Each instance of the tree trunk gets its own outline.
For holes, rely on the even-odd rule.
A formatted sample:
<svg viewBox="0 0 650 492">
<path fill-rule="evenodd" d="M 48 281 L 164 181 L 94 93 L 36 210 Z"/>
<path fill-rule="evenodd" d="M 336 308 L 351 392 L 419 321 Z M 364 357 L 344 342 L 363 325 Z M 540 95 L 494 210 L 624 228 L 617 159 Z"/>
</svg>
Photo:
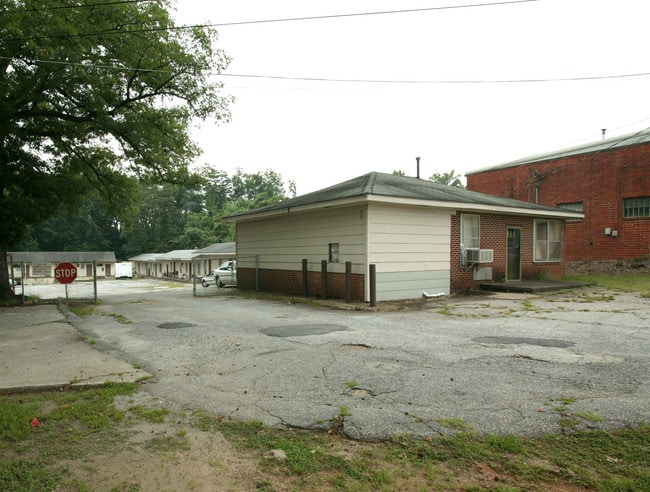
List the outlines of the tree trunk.
<svg viewBox="0 0 650 492">
<path fill-rule="evenodd" d="M 6 301 L 14 299 L 14 294 L 10 281 L 9 271 L 7 259 L 7 246 L 0 243 L 0 301 Z"/>
</svg>

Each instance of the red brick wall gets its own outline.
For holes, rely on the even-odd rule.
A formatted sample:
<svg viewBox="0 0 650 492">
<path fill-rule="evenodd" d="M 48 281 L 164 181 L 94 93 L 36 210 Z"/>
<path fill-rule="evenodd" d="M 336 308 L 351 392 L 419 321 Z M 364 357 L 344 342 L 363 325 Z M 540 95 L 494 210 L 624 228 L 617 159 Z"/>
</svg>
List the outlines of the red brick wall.
<svg viewBox="0 0 650 492">
<path fill-rule="evenodd" d="M 530 217 L 491 215 L 480 215 L 480 249 L 494 249 L 493 263 L 482 264 L 482 266 L 492 267 L 492 281 L 503 281 L 506 275 L 507 227 L 519 227 L 521 231 L 521 280 L 538 279 L 547 277 L 554 278 L 561 278 L 565 276 L 565 262 L 533 262 L 533 255 L 533 229 L 534 219 Z M 469 289 L 477 289 L 482 281 L 473 281 L 473 270 L 460 268 L 460 214 L 452 215 L 451 226 L 451 292 L 458 292 Z M 564 239 L 565 233 L 564 226 L 561 233 Z"/>
<path fill-rule="evenodd" d="M 259 269 L 259 290 L 290 295 L 302 295 L 302 270 Z M 327 298 L 345 299 L 345 273 L 327 272 Z M 308 296 L 313 297 L 322 297 L 322 276 L 320 271 L 309 271 L 307 277 Z M 237 274 L 239 287 L 251 290 L 256 289 L 255 269 L 247 268 L 239 268 Z M 355 301 L 364 301 L 365 287 L 365 277 L 360 274 L 352 274 L 351 298 Z"/>
<path fill-rule="evenodd" d="M 623 199 L 650 196 L 650 144 L 641 144 L 624 148 L 578 155 L 467 175 L 467 188 L 471 190 L 535 203 L 537 187 L 540 204 L 554 206 L 565 203 L 582 202 L 586 219 L 566 224 L 565 261 L 634 259 L 650 256 L 650 218 L 623 218 Z M 618 231 L 618 238 L 604 235 L 605 227 Z"/>
</svg>

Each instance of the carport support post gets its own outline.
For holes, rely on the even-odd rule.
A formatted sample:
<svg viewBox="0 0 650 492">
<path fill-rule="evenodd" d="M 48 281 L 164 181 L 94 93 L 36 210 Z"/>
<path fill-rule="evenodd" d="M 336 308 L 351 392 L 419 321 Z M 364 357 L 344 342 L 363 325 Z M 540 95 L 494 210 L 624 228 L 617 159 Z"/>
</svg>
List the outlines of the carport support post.
<svg viewBox="0 0 650 492">
<path fill-rule="evenodd" d="M 352 267 L 352 263 L 349 261 L 345 263 L 345 302 L 350 304 L 351 300 Z"/>
<path fill-rule="evenodd" d="M 308 297 L 308 264 L 307 259 L 302 259 L 302 289 L 303 297 Z"/>
<path fill-rule="evenodd" d="M 376 307 L 376 264 L 369 264 L 369 278 L 370 300 L 370 307 Z"/>
<path fill-rule="evenodd" d="M 327 260 L 323 260 L 322 259 L 321 264 L 322 292 L 322 297 L 323 299 L 327 299 Z"/>
<path fill-rule="evenodd" d="M 97 264 L 96 260 L 93 260 L 93 277 L 94 297 L 94 302 L 97 303 Z"/>
</svg>

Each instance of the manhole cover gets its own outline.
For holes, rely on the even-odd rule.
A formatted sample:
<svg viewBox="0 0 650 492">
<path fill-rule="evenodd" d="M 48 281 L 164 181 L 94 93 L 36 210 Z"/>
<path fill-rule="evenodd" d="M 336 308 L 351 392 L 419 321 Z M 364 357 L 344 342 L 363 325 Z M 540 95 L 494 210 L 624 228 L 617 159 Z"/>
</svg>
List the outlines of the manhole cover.
<svg viewBox="0 0 650 492">
<path fill-rule="evenodd" d="M 546 347 L 567 348 L 575 345 L 575 342 L 573 342 L 555 339 L 542 339 L 521 337 L 484 336 L 486 337 L 479 337 L 472 339 L 474 342 L 489 344 L 526 344 Z"/>
<path fill-rule="evenodd" d="M 168 323 L 163 323 L 158 325 L 159 328 L 166 329 L 175 329 L 186 328 L 190 327 L 195 326 L 194 324 L 183 322 L 166 322 Z"/>
<path fill-rule="evenodd" d="M 263 329 L 261 332 L 269 336 L 280 337 L 293 337 L 298 336 L 321 335 L 339 331 L 343 331 L 347 330 L 347 327 L 339 325 L 327 324 L 317 324 L 313 325 L 300 325 L 276 326 Z"/>
</svg>

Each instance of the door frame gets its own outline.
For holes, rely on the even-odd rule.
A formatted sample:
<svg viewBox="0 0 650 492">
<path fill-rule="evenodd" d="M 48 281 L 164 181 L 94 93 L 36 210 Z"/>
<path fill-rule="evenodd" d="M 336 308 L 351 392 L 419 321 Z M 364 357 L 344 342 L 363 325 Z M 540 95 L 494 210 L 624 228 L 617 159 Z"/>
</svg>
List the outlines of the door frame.
<svg viewBox="0 0 650 492">
<path fill-rule="evenodd" d="M 521 268 L 522 260 L 521 256 L 522 232 L 522 228 L 519 226 L 507 226 L 506 233 L 506 252 L 505 273 L 505 277 L 506 281 L 521 281 Z M 509 266 L 510 260 L 509 261 L 510 254 L 509 239 L 510 231 L 512 230 L 516 230 L 519 232 L 518 236 L 519 240 L 518 253 L 518 270 L 516 278 L 510 278 Z"/>
</svg>

